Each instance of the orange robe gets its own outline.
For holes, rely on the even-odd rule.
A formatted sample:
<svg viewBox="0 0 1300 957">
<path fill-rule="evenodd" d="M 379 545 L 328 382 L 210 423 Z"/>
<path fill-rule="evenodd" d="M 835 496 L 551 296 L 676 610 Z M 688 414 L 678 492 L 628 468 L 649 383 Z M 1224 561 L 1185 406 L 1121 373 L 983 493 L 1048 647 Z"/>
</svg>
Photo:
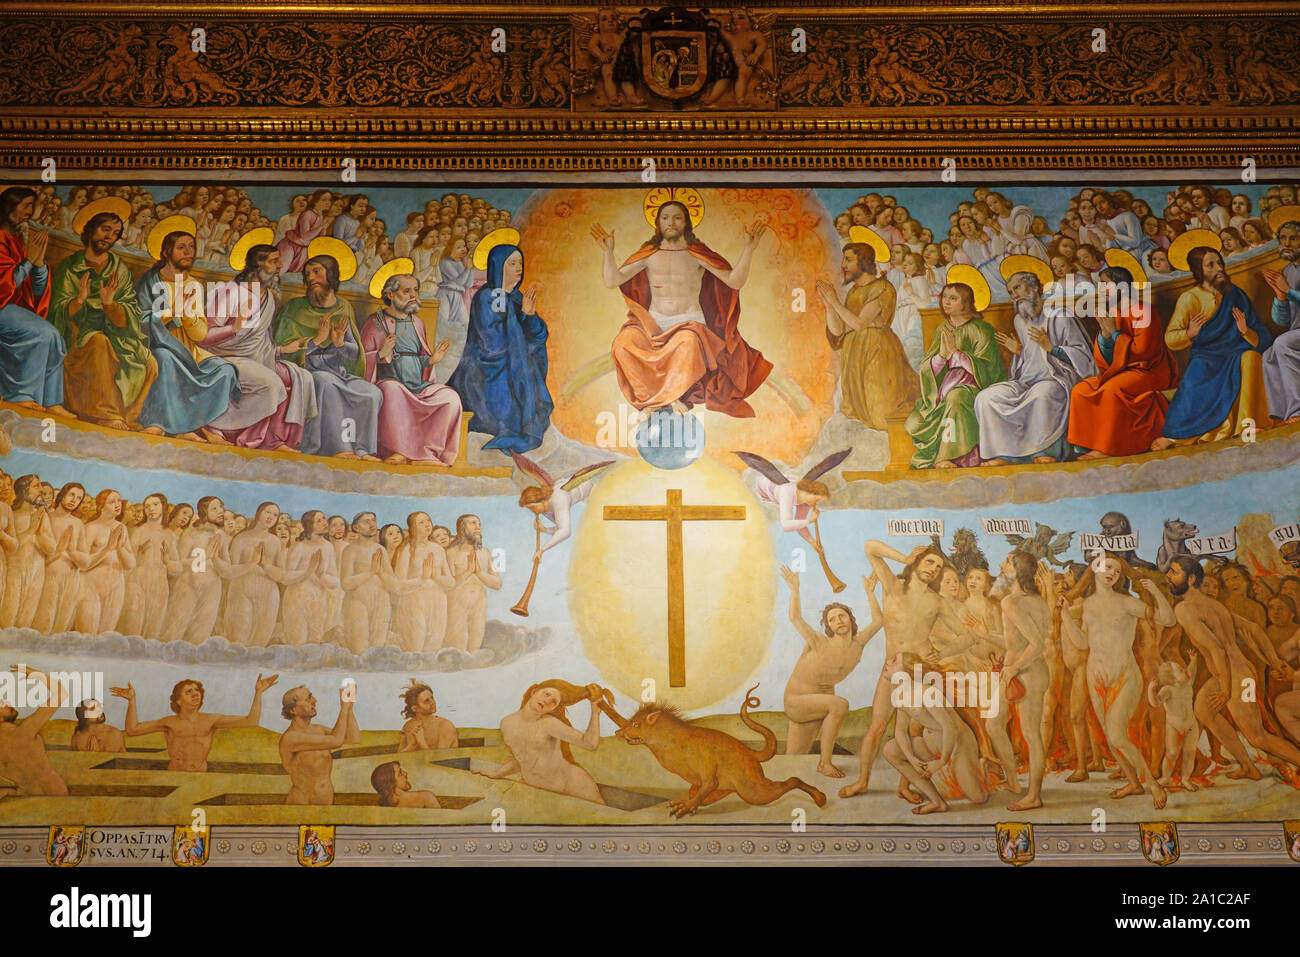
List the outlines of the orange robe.
<svg viewBox="0 0 1300 957">
<path fill-rule="evenodd" d="M 761 385 L 774 366 L 738 334 L 739 293 L 706 271 L 702 278 L 699 305 L 706 323 L 685 322 L 662 331 L 648 311 L 650 300 L 649 280 L 644 270 L 619 287 L 629 308 L 628 318 L 614 339 L 611 350 L 620 387 L 627 400 L 638 409 L 662 407 L 679 398 L 689 405 L 703 404 L 707 409 L 740 418 L 756 415 L 746 399 Z M 729 270 L 731 264 L 698 241 L 687 247 L 690 255 L 716 269 Z M 624 266 L 652 255 L 657 249 L 649 245 L 630 256 Z"/>
<path fill-rule="evenodd" d="M 1179 377 L 1177 366 L 1166 345 L 1160 320 L 1154 312 L 1134 305 L 1127 314 L 1116 318 L 1117 335 L 1109 362 L 1096 339 L 1093 344 L 1094 357 L 1101 374 L 1083 379 L 1072 389 L 1067 436 L 1071 444 L 1111 455 L 1130 455 L 1148 451 L 1152 443 L 1161 435 L 1169 402 L 1161 392 L 1174 387 Z"/>
</svg>

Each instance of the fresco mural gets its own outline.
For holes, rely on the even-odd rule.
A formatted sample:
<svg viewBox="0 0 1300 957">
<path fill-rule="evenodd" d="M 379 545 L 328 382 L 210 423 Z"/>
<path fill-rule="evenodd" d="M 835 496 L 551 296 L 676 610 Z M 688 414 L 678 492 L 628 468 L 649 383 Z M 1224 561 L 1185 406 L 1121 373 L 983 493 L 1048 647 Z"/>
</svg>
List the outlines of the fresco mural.
<svg viewBox="0 0 1300 957">
<path fill-rule="evenodd" d="M 921 187 L 905 179 L 807 186 L 754 177 L 738 185 L 364 185 L 127 178 L 5 188 L 0 211 L 0 825 L 68 825 L 59 852 L 81 854 L 79 826 L 186 824 L 198 808 L 209 825 L 303 825 L 302 862 L 332 861 L 335 826 L 511 824 L 676 826 L 680 823 L 878 825 L 988 824 L 1011 821 L 1005 859 L 1031 824 L 1087 823 L 1098 806 L 1115 822 L 1283 822 L 1300 816 L 1300 212 L 1294 184 L 1151 176 Z M 761 105 L 770 92 L 767 40 L 743 22 L 696 50 L 651 50 L 653 81 L 626 77 L 616 22 L 587 36 L 593 103 L 634 109 L 642 96 Z M 705 89 L 705 58 L 745 42 L 753 63 Z M 203 865 L 206 834 L 176 839 L 176 864 Z"/>
</svg>

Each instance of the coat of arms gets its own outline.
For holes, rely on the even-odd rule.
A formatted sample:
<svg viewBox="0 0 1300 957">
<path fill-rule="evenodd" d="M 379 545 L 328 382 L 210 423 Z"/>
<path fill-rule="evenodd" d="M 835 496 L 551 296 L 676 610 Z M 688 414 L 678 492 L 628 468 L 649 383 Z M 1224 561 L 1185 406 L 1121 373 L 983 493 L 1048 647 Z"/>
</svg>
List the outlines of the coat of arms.
<svg viewBox="0 0 1300 957">
<path fill-rule="evenodd" d="M 59 867 L 70 867 L 79 864 L 84 854 L 85 826 L 52 826 L 49 830 L 49 835 L 47 843 L 46 858 L 49 864 Z"/>
<path fill-rule="evenodd" d="M 328 865 L 334 861 L 335 833 L 334 826 L 318 826 L 300 825 L 298 856 L 299 863 L 308 867 L 320 867 Z"/>
<path fill-rule="evenodd" d="M 1028 823 L 998 823 L 996 827 L 998 852 L 1000 859 L 1007 863 L 1018 866 L 1028 863 L 1034 859 L 1035 853 L 1032 825 Z"/>
<path fill-rule="evenodd" d="M 210 843 L 209 834 L 207 828 L 195 828 L 191 826 L 178 826 L 174 828 L 172 851 L 173 863 L 183 867 L 196 867 L 207 863 Z"/>
<path fill-rule="evenodd" d="M 1143 855 L 1147 861 L 1163 866 L 1173 863 L 1178 860 L 1180 854 L 1175 823 L 1170 822 L 1140 823 L 1140 836 Z"/>
</svg>

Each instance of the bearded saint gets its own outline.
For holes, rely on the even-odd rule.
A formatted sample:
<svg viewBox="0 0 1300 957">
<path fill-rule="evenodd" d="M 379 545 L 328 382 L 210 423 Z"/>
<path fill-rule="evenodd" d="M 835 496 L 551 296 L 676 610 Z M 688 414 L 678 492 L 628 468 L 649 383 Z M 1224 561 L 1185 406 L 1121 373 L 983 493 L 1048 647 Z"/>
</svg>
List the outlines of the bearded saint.
<svg viewBox="0 0 1300 957">
<path fill-rule="evenodd" d="M 760 386 L 774 367 L 739 334 L 739 290 L 747 280 L 754 251 L 766 226 L 757 221 L 746 232 L 746 244 L 735 267 L 694 237 L 686 204 L 670 199 L 657 209 L 654 235 L 619 267 L 615 264 L 613 235 L 596 224 L 591 233 L 603 250 L 603 281 L 608 288 L 619 287 L 628 307 L 628 318 L 613 340 L 612 354 L 621 391 L 638 410 L 666 408 L 683 414 L 695 404 L 742 419 L 756 415 L 746 399 Z"/>
</svg>

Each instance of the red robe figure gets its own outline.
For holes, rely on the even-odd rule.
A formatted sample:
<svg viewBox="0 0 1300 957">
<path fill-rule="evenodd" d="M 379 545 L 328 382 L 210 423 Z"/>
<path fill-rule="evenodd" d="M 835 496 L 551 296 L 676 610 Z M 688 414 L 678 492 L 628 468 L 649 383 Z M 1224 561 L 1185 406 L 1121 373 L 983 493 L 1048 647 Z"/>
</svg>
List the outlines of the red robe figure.
<svg viewBox="0 0 1300 957">
<path fill-rule="evenodd" d="M 774 366 L 743 339 L 738 330 L 740 310 L 738 289 L 747 277 L 752 251 L 764 227 L 756 223 L 736 268 L 693 236 L 689 228 L 689 215 L 683 203 L 668 201 L 658 210 L 656 236 L 633 254 L 619 270 L 614 268 L 612 237 L 598 227 L 592 232 L 605 250 L 605 285 L 618 285 L 628 307 L 628 319 L 616 335 L 611 350 L 621 390 L 628 401 L 638 409 L 670 408 L 675 401 L 688 406 L 703 404 L 706 409 L 742 418 L 756 415 L 746 399 L 762 384 Z M 700 265 L 700 282 L 697 307 L 668 315 L 652 309 L 651 276 L 647 261 L 655 255 L 690 256 Z M 683 270 L 665 277 L 678 285 L 689 284 L 689 271 Z M 657 290 L 655 296 L 662 300 L 672 297 Z M 735 287 L 717 276 L 726 273 Z"/>
<path fill-rule="evenodd" d="M 1082 380 L 1072 389 L 1067 436 L 1070 443 L 1089 451 L 1081 457 L 1122 456 L 1147 452 L 1162 432 L 1169 401 L 1161 392 L 1173 388 L 1180 379 L 1177 365 L 1164 340 L 1163 325 L 1150 302 L 1142 302 L 1134 292 L 1127 309 L 1115 313 L 1113 331 L 1107 331 L 1108 321 L 1092 345 L 1099 374 Z"/>
</svg>

